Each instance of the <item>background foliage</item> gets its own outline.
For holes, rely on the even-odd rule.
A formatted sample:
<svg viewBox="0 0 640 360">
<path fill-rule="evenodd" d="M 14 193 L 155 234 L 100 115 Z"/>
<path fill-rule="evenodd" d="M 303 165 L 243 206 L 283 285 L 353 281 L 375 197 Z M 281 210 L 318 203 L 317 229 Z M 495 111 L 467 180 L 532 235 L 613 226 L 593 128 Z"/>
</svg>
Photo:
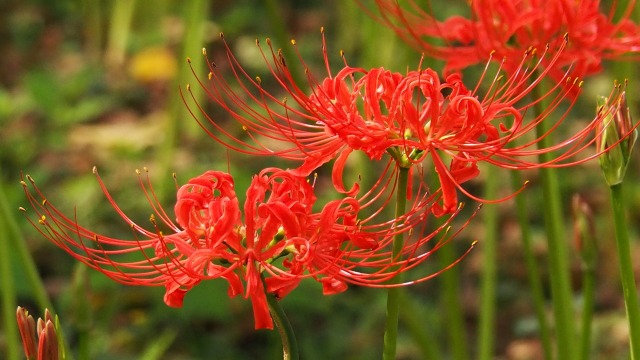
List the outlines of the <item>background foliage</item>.
<svg viewBox="0 0 640 360">
<path fill-rule="evenodd" d="M 335 70 L 339 68 L 338 50 L 345 50 L 349 64 L 366 68 L 382 66 L 400 71 L 417 66 L 421 55 L 401 43 L 391 31 L 372 21 L 354 1 L 248 0 L 189 1 L 163 0 L 152 2 L 119 0 L 3 1 L 0 5 L 0 199 L 1 203 L 0 240 L 11 245 L 0 261 L 7 264 L 1 291 L 15 290 L 18 303 L 37 315 L 43 313 L 21 259 L 16 255 L 15 242 L 26 242 L 71 345 L 79 355 L 94 359 L 215 359 L 278 358 L 281 352 L 277 332 L 254 331 L 250 304 L 242 299 L 228 299 L 223 282 L 205 282 L 187 294 L 184 309 L 167 308 L 162 301 L 163 290 L 120 286 L 99 273 L 86 270 L 40 236 L 15 210 L 26 203 L 19 181 L 21 172 L 31 174 L 53 203 L 71 213 L 76 209 L 79 222 L 99 232 L 126 237 L 132 234 L 107 204 L 90 170 L 96 165 L 119 205 L 144 225 L 150 211 L 138 186 L 134 169 L 148 167 L 152 181 L 168 211 L 172 208 L 173 171 L 181 183 L 207 169 L 231 170 L 241 190 L 265 162 L 232 154 L 207 137 L 186 112 L 178 90 L 194 80 L 184 58 L 191 57 L 201 76 L 206 76 L 200 49 L 205 46 L 213 59 L 224 55 L 218 34 L 221 30 L 248 71 L 266 77 L 254 40 L 269 37 L 292 55 L 288 40 L 295 37 L 304 60 L 320 77 L 323 72 L 319 28 L 324 25 Z M 305 282 L 282 302 L 295 328 L 304 359 L 372 359 L 381 353 L 385 292 L 354 287 L 339 295 L 324 298 L 318 285 Z M 596 161 L 578 168 L 560 171 L 567 214 L 574 194 L 581 194 L 592 207 L 597 219 L 595 236 L 598 246 L 596 313 L 594 323 L 596 358 L 626 357 L 626 332 L 606 189 Z M 540 350 L 512 203 L 499 204 L 500 222 L 498 309 L 496 328 L 498 355 L 511 359 L 535 358 Z M 447 300 L 440 295 L 441 279 L 412 287 L 404 300 L 398 358 L 412 359 L 452 351 L 445 337 Z M 452 246 L 461 253 L 473 238 L 481 245 L 455 269 L 467 336 L 474 340 L 478 307 L 478 273 L 482 263 L 482 220 L 480 215 Z M 585 93 L 573 113 L 577 121 L 594 115 L 596 94 L 607 94 L 614 77 L 630 78 L 629 101 L 633 115 L 638 116 L 637 63 L 628 62 L 607 67 L 606 72 L 585 82 Z M 532 184 L 527 191 L 538 259 L 544 270 L 546 252 L 535 172 L 525 174 Z M 640 190 L 638 184 L 638 162 L 635 156 L 626 180 L 631 234 L 636 240 L 640 216 Z M 581 304 L 581 261 L 574 247 L 572 275 L 577 315 Z M 10 357 L 22 351 L 8 330 L 0 338 L 0 352 Z M 433 2 L 436 11 L 454 13 L 464 7 L 464 1 Z M 352 172 L 374 177 L 375 171 L 353 162 Z M 428 66 L 441 66 L 426 56 Z M 441 267 L 434 258 L 431 270 Z M 482 178 L 470 186 L 482 187 Z M 633 258 L 640 258 L 636 245 Z"/>
</svg>

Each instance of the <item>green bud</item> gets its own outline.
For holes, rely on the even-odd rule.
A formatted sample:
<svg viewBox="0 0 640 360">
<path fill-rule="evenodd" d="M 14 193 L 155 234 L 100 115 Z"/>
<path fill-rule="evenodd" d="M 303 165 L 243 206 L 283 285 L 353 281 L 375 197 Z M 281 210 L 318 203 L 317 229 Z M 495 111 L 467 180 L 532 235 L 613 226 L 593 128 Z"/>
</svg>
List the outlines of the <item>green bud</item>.
<svg viewBox="0 0 640 360">
<path fill-rule="evenodd" d="M 609 105 L 609 100 L 605 97 L 601 97 L 598 102 L 598 115 L 603 117 L 602 121 L 596 135 L 596 144 L 600 153 L 599 160 L 606 182 L 610 186 L 616 185 L 622 183 L 629 161 L 631 153 L 637 137 L 637 130 L 633 128 L 633 124 L 627 104 L 625 91 L 622 93 L 613 105 Z"/>
</svg>

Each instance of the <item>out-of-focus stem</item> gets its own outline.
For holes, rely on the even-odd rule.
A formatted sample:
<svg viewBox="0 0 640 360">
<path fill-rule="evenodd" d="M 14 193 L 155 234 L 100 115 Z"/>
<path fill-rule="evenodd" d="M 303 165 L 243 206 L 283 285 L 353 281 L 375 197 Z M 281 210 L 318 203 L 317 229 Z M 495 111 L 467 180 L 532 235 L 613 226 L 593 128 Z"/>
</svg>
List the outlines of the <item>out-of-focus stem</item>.
<svg viewBox="0 0 640 360">
<path fill-rule="evenodd" d="M 4 189 L 0 185 L 0 211 L 6 224 L 5 233 L 8 239 L 15 245 L 12 254 L 12 258 L 17 260 L 18 263 L 22 265 L 26 273 L 29 286 L 38 305 L 42 309 L 48 308 L 50 311 L 54 311 L 53 306 L 50 300 L 40 277 L 35 263 L 30 253 L 25 240 L 14 217 L 9 212 L 6 197 L 4 193 Z"/>
<path fill-rule="evenodd" d="M 587 360 L 591 359 L 591 332 L 594 306 L 595 290 L 595 267 L 591 264 L 585 264 L 585 267 L 583 271 L 583 283 L 582 287 L 583 297 L 582 322 L 581 343 L 581 352 L 580 360 Z"/>
<path fill-rule="evenodd" d="M 400 294 L 400 304 L 403 310 L 399 315 L 404 326 L 406 326 L 413 338 L 415 343 L 420 349 L 422 353 L 422 358 L 427 359 L 441 359 L 443 358 L 439 348 L 437 338 L 432 331 L 429 331 L 430 327 L 425 324 L 423 311 L 424 305 L 419 303 L 414 299 L 405 291 Z M 449 247 L 444 245 L 443 249 Z"/>
<path fill-rule="evenodd" d="M 494 358 L 495 324 L 496 298 L 497 256 L 498 220 L 497 206 L 488 206 L 484 208 L 483 217 L 485 229 L 485 238 L 483 242 L 483 262 L 481 286 L 480 303 L 478 349 L 478 359 L 489 360 Z M 487 177 L 485 184 L 485 193 L 484 198 L 488 199 L 492 199 L 496 198 L 498 186 L 498 181 L 495 167 L 490 166 L 485 169 Z"/>
<path fill-rule="evenodd" d="M 576 339 L 576 335 L 574 327 L 574 313 L 572 302 L 567 244 L 564 232 L 564 218 L 560 200 L 561 194 L 557 174 L 554 168 L 543 168 L 539 170 L 543 193 L 543 206 L 542 210 L 544 219 L 547 240 L 550 281 L 556 332 L 557 359 L 573 360 L 577 355 L 574 346 Z M 541 121 L 536 128 L 536 133 L 539 139 L 538 144 L 539 149 L 549 148 L 551 144 L 551 138 L 549 134 L 545 135 L 548 127 L 546 121 Z M 545 152 L 538 155 L 540 163 L 546 163 L 552 160 L 552 154 Z M 542 105 L 539 101 L 534 108 L 534 116 L 538 116 L 543 113 Z M 535 94 L 541 92 L 537 86 L 532 92 L 536 100 L 540 97 Z"/>
<path fill-rule="evenodd" d="M 540 273 L 533 249 L 531 232 L 526 201 L 524 196 L 515 196 L 515 201 L 522 240 L 525 260 L 529 281 L 529 285 L 538 322 L 540 338 L 542 343 L 545 359 L 549 360 L 553 359 L 551 338 L 545 314 L 545 303 L 542 285 L 540 278 Z M 521 187 L 523 183 L 520 172 L 511 171 L 512 188 L 515 189 Z"/>
<path fill-rule="evenodd" d="M 136 0 L 115 0 L 113 4 L 112 14 L 110 23 L 109 34 L 109 40 L 106 56 L 107 64 L 112 67 L 119 67 L 124 63 L 131 24 L 136 3 Z"/>
<path fill-rule="evenodd" d="M 6 355 L 8 360 L 15 360 L 19 359 L 20 339 L 18 335 L 18 329 L 16 325 L 16 316 L 15 316 L 17 304 L 12 271 L 11 267 L 12 263 L 12 258 L 10 248 L 10 238 L 13 236 L 7 231 L 3 231 L 0 235 L 0 271 L 2 282 L 2 315 L 4 319 L 4 332 L 7 351 Z M 7 212 L 6 200 L 3 190 L 0 185 L 0 206 L 1 210 L 0 224 L 0 228 L 5 229 L 9 227 L 6 223 L 11 216 Z"/>
<path fill-rule="evenodd" d="M 445 316 L 446 332 L 447 330 L 449 348 L 453 360 L 466 360 L 470 358 L 469 354 L 468 341 L 466 334 L 462 307 L 460 300 L 460 272 L 456 266 L 438 275 L 442 282 L 443 289 L 441 301 Z M 454 252 L 456 247 L 450 246 L 444 246 L 436 252 L 442 268 L 451 264 L 456 258 Z"/>
<path fill-rule="evenodd" d="M 160 167 L 158 174 L 164 178 L 173 171 L 173 164 L 175 159 L 176 145 L 181 134 L 187 133 L 191 137 L 195 138 L 201 130 L 195 121 L 183 121 L 191 118 L 180 96 L 177 95 L 177 90 L 192 79 L 191 69 L 186 60 L 190 57 L 191 65 L 197 72 L 203 70 L 203 62 L 202 49 L 205 39 L 205 24 L 209 7 L 209 2 L 205 0 L 194 0 L 187 3 L 184 9 L 183 18 L 186 27 L 181 52 L 181 61 L 173 89 L 176 93 L 171 99 L 167 110 L 168 114 L 165 127 L 165 136 L 158 150 Z M 174 187 L 168 182 L 162 182 L 156 190 L 160 199 L 167 199 L 173 195 Z M 197 102 L 202 103 L 203 93 L 198 93 L 192 95 L 198 97 Z M 181 128 L 178 124 L 186 126 Z"/>
</svg>

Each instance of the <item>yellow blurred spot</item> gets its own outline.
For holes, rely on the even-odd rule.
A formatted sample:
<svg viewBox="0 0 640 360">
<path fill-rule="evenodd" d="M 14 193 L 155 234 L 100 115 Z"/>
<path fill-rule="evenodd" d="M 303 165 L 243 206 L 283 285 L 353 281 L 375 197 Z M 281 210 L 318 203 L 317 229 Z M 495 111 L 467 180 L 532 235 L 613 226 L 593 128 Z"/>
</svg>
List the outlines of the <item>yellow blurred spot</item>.
<svg viewBox="0 0 640 360">
<path fill-rule="evenodd" d="M 175 78 L 177 71 L 177 60 L 170 50 L 164 47 L 150 47 L 142 50 L 134 55 L 129 65 L 129 74 L 136 80 L 142 82 L 167 81 Z"/>
</svg>

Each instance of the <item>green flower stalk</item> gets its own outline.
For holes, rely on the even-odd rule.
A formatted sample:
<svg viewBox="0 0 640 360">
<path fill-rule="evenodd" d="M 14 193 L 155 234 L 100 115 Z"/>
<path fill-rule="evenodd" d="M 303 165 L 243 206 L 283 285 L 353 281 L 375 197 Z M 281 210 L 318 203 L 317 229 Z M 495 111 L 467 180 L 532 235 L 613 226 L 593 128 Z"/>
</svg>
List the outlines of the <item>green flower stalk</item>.
<svg viewBox="0 0 640 360">
<path fill-rule="evenodd" d="M 598 150 L 603 151 L 599 158 L 605 179 L 610 188 L 611 199 L 615 229 L 616 246 L 618 254 L 621 280 L 625 306 L 630 332 L 630 344 L 631 360 L 640 360 L 640 308 L 631 257 L 630 243 L 624 206 L 624 198 L 622 190 L 622 183 L 629 161 L 631 152 L 637 136 L 637 131 L 632 123 L 624 92 L 622 92 L 615 104 L 608 108 L 603 105 L 598 106 L 598 112 L 606 111 L 606 121 L 602 123 L 602 129 L 598 133 L 597 144 Z"/>
</svg>

